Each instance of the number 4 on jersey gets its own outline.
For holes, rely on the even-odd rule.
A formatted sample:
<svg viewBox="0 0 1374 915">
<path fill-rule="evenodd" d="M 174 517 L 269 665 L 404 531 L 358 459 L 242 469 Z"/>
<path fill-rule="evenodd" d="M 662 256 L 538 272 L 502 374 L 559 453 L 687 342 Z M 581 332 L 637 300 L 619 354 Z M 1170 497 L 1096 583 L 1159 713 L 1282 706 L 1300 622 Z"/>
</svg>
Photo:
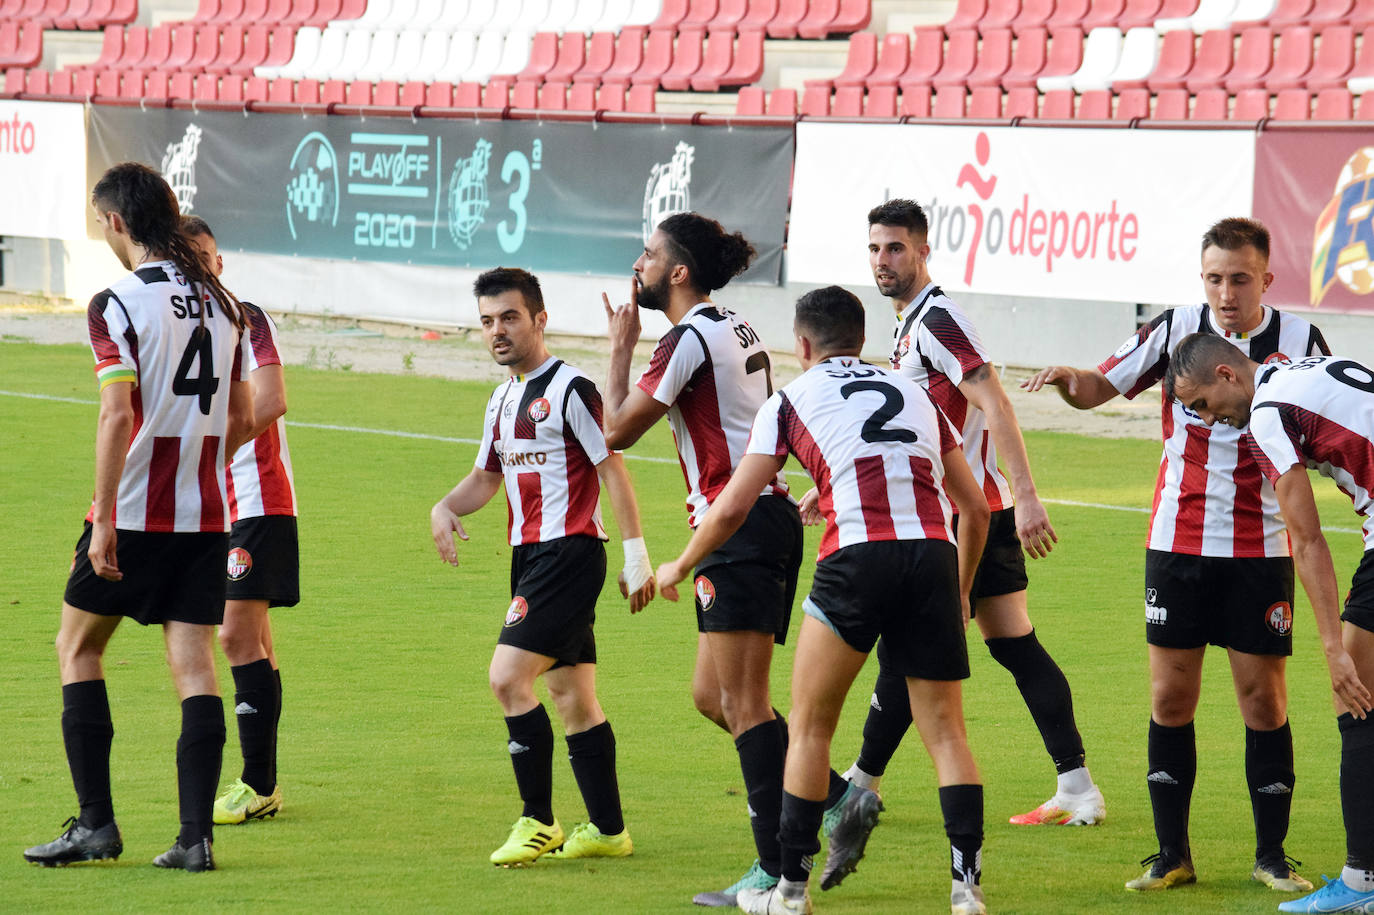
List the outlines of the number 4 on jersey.
<svg viewBox="0 0 1374 915">
<path fill-rule="evenodd" d="M 213 396 L 219 388 L 219 379 L 214 376 L 213 356 L 211 335 L 208 328 L 200 326 L 194 330 L 180 361 L 172 386 L 175 395 L 198 396 L 200 413 L 210 415 Z M 190 376 L 192 364 L 197 361 L 198 356 L 199 372 L 194 378 Z"/>
</svg>

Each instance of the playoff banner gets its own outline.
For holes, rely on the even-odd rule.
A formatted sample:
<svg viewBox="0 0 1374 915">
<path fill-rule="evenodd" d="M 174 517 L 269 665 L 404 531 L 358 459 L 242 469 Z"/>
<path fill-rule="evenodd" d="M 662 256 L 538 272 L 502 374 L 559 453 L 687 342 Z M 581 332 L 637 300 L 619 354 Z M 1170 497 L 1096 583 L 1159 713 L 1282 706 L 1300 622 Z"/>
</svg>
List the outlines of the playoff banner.
<svg viewBox="0 0 1374 915">
<path fill-rule="evenodd" d="M 1262 132 L 1257 141 L 1255 216 L 1265 222 L 1272 232 L 1270 267 L 1275 276 L 1265 300 L 1279 307 L 1316 308 L 1327 312 L 1374 313 L 1374 192 L 1374 131 L 1364 130 L 1305 132 Z"/>
<path fill-rule="evenodd" d="M 425 119 L 201 112 L 92 106 L 90 115 L 88 173 L 92 184 L 110 164 L 135 159 L 159 168 L 177 193 L 182 209 L 208 219 L 224 247 L 278 254 L 480 268 L 503 264 L 541 271 L 627 275 L 652 227 L 671 213 L 694 208 L 747 235 L 760 255 L 743 281 L 779 283 L 793 141 L 792 129 Z"/>
<path fill-rule="evenodd" d="M 85 236 L 88 188 L 75 178 L 83 173 L 87 149 L 83 104 L 0 100 L 0 235 L 77 240 Z"/>
<path fill-rule="evenodd" d="M 872 279 L 866 255 L 868 209 L 888 198 L 907 197 L 922 204 L 930 219 L 931 271 L 943 288 L 990 294 L 1183 305 L 1203 299 L 1198 272 L 1198 244 L 1205 229 L 1220 217 L 1251 214 L 1255 140 L 1252 132 L 1055 129 L 802 123 L 797 126 L 797 154 L 789 244 L 788 282 L 870 284 Z"/>
</svg>

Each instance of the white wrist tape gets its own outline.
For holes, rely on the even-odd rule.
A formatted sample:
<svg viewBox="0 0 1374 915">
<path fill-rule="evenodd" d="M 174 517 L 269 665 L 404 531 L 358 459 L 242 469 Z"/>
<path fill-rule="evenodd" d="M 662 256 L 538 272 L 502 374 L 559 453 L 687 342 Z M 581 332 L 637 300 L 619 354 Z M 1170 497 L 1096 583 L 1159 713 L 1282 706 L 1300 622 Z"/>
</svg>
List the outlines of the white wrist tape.
<svg viewBox="0 0 1374 915">
<path fill-rule="evenodd" d="M 627 590 L 632 594 L 644 586 L 650 579 L 652 575 L 652 568 L 646 546 L 643 537 L 626 539 L 622 543 L 624 554 L 624 564 L 623 573 L 625 578 Z"/>
</svg>

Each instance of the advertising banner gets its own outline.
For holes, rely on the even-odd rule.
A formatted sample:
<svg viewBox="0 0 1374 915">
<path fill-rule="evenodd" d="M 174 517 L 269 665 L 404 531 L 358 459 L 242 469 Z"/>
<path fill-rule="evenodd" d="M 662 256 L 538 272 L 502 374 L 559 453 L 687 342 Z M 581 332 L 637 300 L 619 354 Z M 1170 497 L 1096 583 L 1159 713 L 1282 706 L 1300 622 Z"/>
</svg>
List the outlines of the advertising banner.
<svg viewBox="0 0 1374 915">
<path fill-rule="evenodd" d="M 990 294 L 1131 302 L 1172 305 L 1201 301 L 1197 242 L 1208 226 L 1223 216 L 1250 214 L 1254 171 L 1254 137 L 1251 132 L 1009 128 L 803 123 L 797 126 L 797 156 L 789 237 L 788 282 L 862 284 L 873 282 L 866 255 L 867 210 L 887 199 L 903 196 L 920 202 L 929 216 L 932 276 L 943 288 Z"/>
<path fill-rule="evenodd" d="M 1257 142 L 1255 216 L 1265 222 L 1272 234 L 1270 269 L 1275 277 L 1265 301 L 1279 307 L 1311 308 L 1340 313 L 1374 313 L 1374 233 L 1374 129 L 1344 131 L 1298 132 L 1261 132 Z"/>
<path fill-rule="evenodd" d="M 79 179 L 85 172 L 86 144 L 84 109 L 83 104 L 0 100 L 0 235 L 78 240 L 86 235 L 87 186 Z"/>
<path fill-rule="evenodd" d="M 674 212 L 694 208 L 747 235 L 761 255 L 744 281 L 778 283 L 793 145 L 792 128 L 733 128 L 690 125 L 561 123 L 195 112 L 94 106 L 90 117 L 89 174 L 92 182 L 112 163 L 135 159 L 161 168 L 185 209 L 208 219 L 224 247 L 279 254 L 480 268 L 501 264 L 539 271 L 628 274 L 654 224 Z"/>
</svg>

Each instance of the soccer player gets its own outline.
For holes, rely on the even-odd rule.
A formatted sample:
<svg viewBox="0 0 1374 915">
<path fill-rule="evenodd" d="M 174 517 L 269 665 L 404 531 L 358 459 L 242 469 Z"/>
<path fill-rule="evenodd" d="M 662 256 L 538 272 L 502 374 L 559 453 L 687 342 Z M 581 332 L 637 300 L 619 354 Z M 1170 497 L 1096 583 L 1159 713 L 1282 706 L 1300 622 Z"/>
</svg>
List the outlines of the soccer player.
<svg viewBox="0 0 1374 915">
<path fill-rule="evenodd" d="M 741 316 L 712 302 L 709 296 L 747 268 L 755 250 L 740 233 L 727 233 L 718 222 L 695 213 L 681 213 L 661 221 L 635 264 L 630 303 L 614 310 L 603 295 L 610 325 L 611 357 L 606 395 L 607 442 L 618 449 L 632 445 L 666 412 L 687 482 L 688 525 L 697 527 L 743 457 L 754 415 L 772 392 L 770 357 L 757 332 Z M 696 709 L 732 736 L 740 759 L 758 861 L 730 888 L 697 894 L 693 901 L 704 906 L 733 906 L 741 888 L 775 886 L 782 866 L 777 836 L 787 738 L 786 722 L 771 706 L 768 680 L 774 644 L 785 642 L 802 554 L 802 524 L 781 472 L 759 487 L 761 495 L 738 534 L 702 559 L 695 576 L 698 643 L 692 690 Z M 880 810 L 876 794 L 851 788 L 837 774 L 833 780 L 828 815 L 849 870 L 860 857 Z M 658 342 L 649 367 L 632 387 L 629 378 L 633 348 L 640 335 L 639 307 L 662 312 L 675 326 Z"/>
<path fill-rule="evenodd" d="M 110 167 L 95 185 L 91 201 L 108 245 L 131 274 L 95 296 L 88 307 L 89 332 L 100 386 L 94 496 L 67 583 L 56 645 L 63 691 L 62 731 L 81 813 L 56 840 L 24 851 L 26 860 L 47 866 L 118 857 L 124 850 L 111 799 L 109 760 L 113 729 L 102 664 L 103 653 L 122 618 L 162 626 L 168 661 L 181 704 L 182 724 L 176 755 L 181 830 L 171 848 L 152 862 L 160 867 L 198 871 L 213 870 L 211 811 L 225 737 L 223 709 L 213 663 L 214 627 L 223 617 L 229 528 L 225 491 L 225 459 L 246 439 L 252 424 L 252 400 L 241 366 L 247 358 L 243 311 L 213 273 L 207 271 L 192 240 L 183 232 L 176 197 L 154 170 L 133 162 Z"/>
<path fill-rule="evenodd" d="M 870 263 L 879 292 L 892 300 L 896 315 L 892 367 L 924 387 L 937 406 L 961 428 L 965 456 L 988 501 L 993 516 L 973 592 L 973 614 L 991 656 L 1012 674 L 1058 774 L 1055 795 L 1031 812 L 1010 817 L 1010 823 L 1028 825 L 1094 825 L 1105 819 L 1105 803 L 1085 764 L 1084 747 L 1074 718 L 1072 694 L 1066 677 L 1038 639 L 1027 610 L 1027 578 L 1022 547 L 1034 557 L 1047 556 L 1057 538 L 1036 491 L 1021 433 L 1011 404 L 977 332 L 967 315 L 933 283 L 928 268 L 927 218 L 920 205 L 908 200 L 893 198 L 868 213 Z M 884 643 L 878 642 L 879 669 L 859 757 L 844 777 L 875 790 L 911 721 L 903 678 L 891 671 Z M 828 859 L 822 882 L 823 889 L 840 883 Z M 804 518 L 816 522 L 810 494 L 803 501 Z M 1009 470 L 1006 477 L 997 465 L 999 454 Z"/>
<path fill-rule="evenodd" d="M 1341 740 L 1340 791 L 1348 854 L 1341 876 L 1308 896 L 1280 904 L 1280 912 L 1374 912 L 1374 789 L 1369 780 L 1370 759 L 1374 752 L 1374 722 L 1368 716 L 1372 703 L 1367 685 L 1374 682 L 1374 514 L 1374 371 L 1348 358 L 1311 357 L 1290 364 L 1260 365 L 1213 335 L 1193 334 L 1180 341 L 1164 380 L 1165 390 L 1207 424 L 1249 430 L 1244 442 L 1265 478 L 1272 484 L 1290 536 L 1297 572 L 1312 605 L 1330 673 Z M 1351 498 L 1357 512 L 1364 516 L 1365 551 L 1341 615 L 1338 607 L 1338 586 L 1307 471 L 1309 467 L 1332 479 Z"/>
<path fill-rule="evenodd" d="M 659 567 L 658 578 L 665 597 L 676 599 L 676 582 L 743 524 L 761 491 L 780 471 L 791 452 L 814 478 L 826 525 L 793 665 L 791 730 L 781 822 L 782 880 L 776 887 L 740 889 L 737 903 L 744 912 L 778 914 L 811 912 L 807 884 L 826 802 L 830 744 L 846 694 L 879 636 L 888 644 L 890 667 L 907 685 L 909 707 L 937 770 L 940 804 L 951 846 L 953 915 L 985 913 L 981 887 L 982 785 L 965 736 L 960 681 L 969 676 L 965 632 L 969 594 L 991 515 L 983 494 L 959 451 L 959 436 L 918 385 L 887 369 L 866 365 L 857 357 L 863 345 L 864 310 L 854 294 L 834 286 L 807 293 L 797 301 L 795 319 L 796 353 L 806 373 L 767 400 L 756 416 L 746 454 L 679 558 Z M 957 549 L 951 541 L 949 493 L 961 510 Z"/>
<path fill-rule="evenodd" d="M 250 322 L 250 360 L 246 366 L 253 396 L 255 422 L 248 442 L 233 455 L 227 475 L 231 531 L 227 570 L 227 599 L 219 639 L 235 683 L 234 711 L 244 763 L 242 773 L 214 802 L 214 823 L 228 825 L 275 816 L 283 803 L 277 780 L 277 733 L 281 712 L 281 679 L 270 628 L 269 607 L 294 607 L 299 601 L 299 559 L 294 482 L 285 433 L 286 392 L 275 324 L 264 310 L 248 302 L 241 302 Z M 220 277 L 224 262 L 209 225 L 199 216 L 185 216 L 183 227 L 199 248 L 207 270 Z"/>
<path fill-rule="evenodd" d="M 1197 759 L 1193 720 L 1200 694 L 1203 657 L 1208 643 L 1227 650 L 1245 731 L 1246 774 L 1256 829 L 1255 880 L 1287 893 L 1311 888 L 1284 853 L 1295 779 L 1291 731 L 1287 721 L 1285 667 L 1292 648 L 1293 565 L 1275 493 L 1233 428 L 1211 428 L 1165 389 L 1162 398 L 1163 447 L 1145 562 L 1145 611 L 1151 682 L 1147 780 L 1159 850 L 1142 861 L 1148 870 L 1125 885 L 1130 890 L 1161 890 L 1196 881 L 1187 830 Z M 1261 304 L 1273 274 L 1268 272 L 1269 233 L 1258 221 L 1230 217 L 1211 226 L 1202 238 L 1201 275 L 1208 304 L 1169 309 L 1139 330 L 1094 370 L 1054 366 L 1042 370 L 1022 385 L 1031 392 L 1052 384 L 1069 404 L 1080 409 L 1096 408 L 1119 394 L 1131 400 L 1163 378 L 1181 338 L 1196 331 L 1214 335 L 1255 361 L 1268 362 L 1329 352 L 1319 331 L 1306 321 Z"/>
<path fill-rule="evenodd" d="M 484 506 L 504 483 L 509 507 L 509 537 L 512 547 L 511 600 L 490 666 L 490 683 L 506 717 L 509 751 L 524 808 L 505 843 L 489 856 L 495 866 L 522 866 L 557 848 L 554 858 L 624 857 L 634 849 L 623 819 L 616 771 L 614 735 L 596 696 L 595 606 L 605 578 L 606 562 L 599 498 L 604 483 L 623 539 L 625 564 L 620 587 L 636 613 L 653 597 L 654 586 L 631 481 L 621 456 L 607 448 L 601 427 L 601 397 L 589 377 L 550 355 L 543 339 L 547 316 L 538 279 L 522 269 L 498 268 L 480 274 L 474 285 L 484 338 L 495 361 L 512 374 L 490 397 L 475 467 L 431 511 L 431 532 L 440 558 L 457 566 L 456 538 L 469 539 L 459 518 Z M 534 693 L 534 683 L 541 675 L 564 726 L 570 762 L 591 821 L 565 833 L 552 811 L 553 732 L 547 712 Z"/>
</svg>

